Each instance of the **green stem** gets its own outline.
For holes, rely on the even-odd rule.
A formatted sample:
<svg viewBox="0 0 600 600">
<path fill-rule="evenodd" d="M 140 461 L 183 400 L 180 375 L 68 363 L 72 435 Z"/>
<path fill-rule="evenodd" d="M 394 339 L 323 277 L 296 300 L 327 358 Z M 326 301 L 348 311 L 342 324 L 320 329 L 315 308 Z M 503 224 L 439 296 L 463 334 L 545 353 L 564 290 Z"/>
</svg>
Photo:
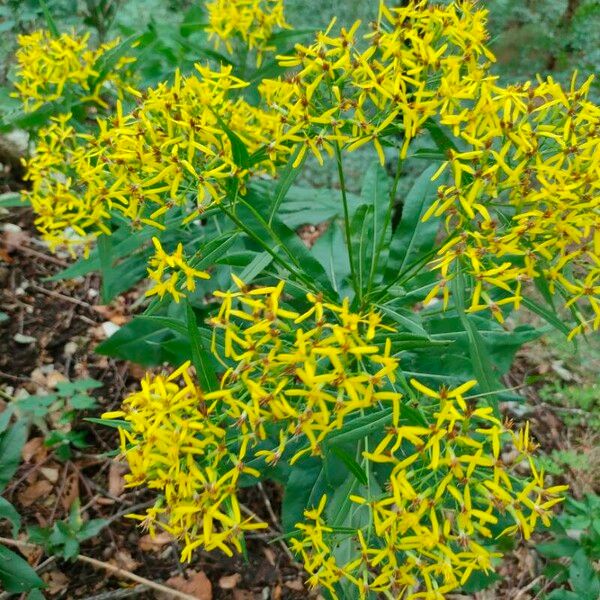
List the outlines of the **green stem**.
<svg viewBox="0 0 600 600">
<path fill-rule="evenodd" d="M 351 277 L 355 293 L 359 300 L 361 299 L 361 290 L 357 279 L 351 237 L 351 232 L 349 211 L 345 180 L 342 161 L 341 151 L 339 143 L 336 140 L 335 149 L 336 159 L 344 212 L 344 221 L 346 241 L 348 250 L 348 256 L 350 265 Z"/>
<path fill-rule="evenodd" d="M 402 170 L 402 166 L 403 160 L 399 151 L 397 160 L 396 171 L 392 187 L 390 194 L 388 208 L 386 212 L 385 218 L 381 234 L 378 232 L 374 232 L 374 235 L 380 235 L 377 245 L 375 256 L 373 262 L 368 284 L 367 295 L 369 295 L 373 284 L 373 279 L 375 275 L 375 270 L 379 262 L 380 256 L 386 242 L 386 234 L 387 230 L 390 225 L 397 191 Z"/>
<path fill-rule="evenodd" d="M 247 227 L 242 220 L 241 220 L 225 206 L 220 206 L 221 210 L 237 225 L 239 229 L 243 231 L 267 252 L 272 256 L 275 261 L 292 274 L 300 281 L 305 284 L 307 290 L 317 291 L 312 281 L 293 265 L 277 254 L 273 248 L 250 228 Z M 281 242 L 279 245 L 286 250 L 288 249 Z"/>
</svg>

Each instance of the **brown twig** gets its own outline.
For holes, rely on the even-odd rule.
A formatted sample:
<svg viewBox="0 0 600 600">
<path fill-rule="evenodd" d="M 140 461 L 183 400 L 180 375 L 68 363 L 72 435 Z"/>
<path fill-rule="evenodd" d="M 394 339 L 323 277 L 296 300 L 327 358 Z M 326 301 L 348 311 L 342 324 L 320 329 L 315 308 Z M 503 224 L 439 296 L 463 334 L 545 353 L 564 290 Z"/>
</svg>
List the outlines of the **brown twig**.
<svg viewBox="0 0 600 600">
<path fill-rule="evenodd" d="M 534 579 L 528 584 L 519 590 L 518 593 L 514 596 L 513 600 L 521 600 L 525 595 L 529 591 L 535 587 L 538 583 L 544 579 L 544 576 L 539 576 Z"/>
<path fill-rule="evenodd" d="M 57 258 L 38 251 L 28 246 L 23 245 L 19 247 L 19 251 L 28 254 L 35 256 L 43 260 L 64 268 L 69 266 L 67 262 Z"/>
<path fill-rule="evenodd" d="M 257 487 L 261 493 L 265 506 L 272 520 L 274 526 L 280 533 L 282 530 L 278 518 L 273 509 L 269 498 L 261 482 L 257 483 Z"/>
<path fill-rule="evenodd" d="M 106 571 L 114 576 L 132 581 L 146 586 L 150 588 L 183 600 L 197 600 L 197 598 L 164 585 L 137 575 L 120 567 L 111 564 L 85 555 L 80 554 L 75 557 L 75 560 Z M 38 545 L 8 538 L 0 537 L 0 543 L 10 546 L 17 547 L 23 549 L 38 549 Z"/>
<path fill-rule="evenodd" d="M 68 302 L 84 307 L 90 310 L 93 310 L 92 305 L 88 303 L 77 298 L 68 296 L 56 291 L 47 289 L 34 283 L 30 283 L 28 287 L 45 294 L 62 300 Z"/>
<path fill-rule="evenodd" d="M 82 600 L 114 600 L 134 596 L 148 591 L 149 587 L 143 583 L 132 588 L 125 588 L 118 590 L 112 590 L 95 595 L 83 598 Z"/>
</svg>

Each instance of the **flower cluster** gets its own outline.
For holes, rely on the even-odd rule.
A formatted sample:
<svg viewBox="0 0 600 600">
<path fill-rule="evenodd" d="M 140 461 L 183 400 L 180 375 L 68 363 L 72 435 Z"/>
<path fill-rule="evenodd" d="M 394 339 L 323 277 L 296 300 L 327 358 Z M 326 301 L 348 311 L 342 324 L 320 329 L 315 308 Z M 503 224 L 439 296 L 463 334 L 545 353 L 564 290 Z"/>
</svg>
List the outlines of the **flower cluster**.
<svg viewBox="0 0 600 600">
<path fill-rule="evenodd" d="M 332 155 L 335 145 L 344 145 L 349 152 L 369 142 L 373 143 L 382 163 L 384 159 L 383 144 L 394 144 L 394 137 L 402 136 L 401 157 L 405 158 L 409 145 L 429 118 L 459 103 L 463 97 L 469 97 L 494 57 L 486 47 L 486 11 L 476 8 L 474 3 L 468 1 L 441 6 L 413 0 L 403 7 L 389 9 L 381 2 L 379 16 L 373 31 L 363 36 L 358 35 L 360 21 L 348 29 L 342 28 L 338 36 L 331 35 L 335 20 L 310 46 L 296 45 L 295 55 L 278 57 L 281 65 L 299 70 L 287 79 L 264 80 L 259 87 L 266 102 L 281 113 L 281 119 L 286 123 L 286 138 L 304 144 L 296 160 L 297 165 L 309 149 L 322 164 L 322 153 Z"/>
<path fill-rule="evenodd" d="M 304 313 L 286 308 L 283 283 L 251 290 L 235 277 L 238 291 L 216 292 L 222 307 L 212 321 L 215 331 L 212 351 L 226 366 L 219 389 L 206 394 L 191 381 L 188 362 L 168 377 L 147 375 L 140 390 L 126 399 L 121 411 L 104 414 L 105 418 L 125 418 L 128 427 L 120 427 L 121 448 L 130 466 L 127 485 L 147 485 L 164 495 L 145 515 L 133 515 L 152 530 L 161 527 L 184 542 L 182 560 L 190 559 L 195 548 L 240 550 L 242 532 L 266 526 L 252 519 L 243 519 L 237 493 L 241 477 L 260 477 L 260 468 L 282 460 L 294 464 L 306 455 L 323 456 L 329 438 L 341 430 L 352 431 L 352 418 L 373 413 L 384 426 L 370 434 L 362 447 L 362 463 L 368 482 L 355 488 L 350 500 L 366 518 L 367 527 L 349 528 L 342 515 L 328 514 L 324 495 L 296 526 L 299 533 L 291 541 L 291 548 L 303 558 L 311 586 L 324 586 L 337 598 L 337 583 L 355 586 L 361 599 L 376 591 L 398 598 L 438 598 L 465 583 L 473 572 L 490 570 L 499 554 L 489 547 L 491 538 L 521 532 L 527 539 L 539 521 L 548 524 L 553 506 L 560 502 L 564 486 L 547 486 L 531 457 L 535 447 L 526 428 L 517 433 L 493 414 L 493 409 L 465 395 L 477 383 L 472 380 L 456 388 L 434 390 L 413 379 L 410 385 L 420 396 L 417 409 L 409 409 L 395 387 L 399 361 L 390 355 L 389 330 L 376 313 L 356 314 L 349 310 L 347 301 L 337 306 L 309 294 Z M 529 464 L 529 479 L 515 473 L 516 465 Z"/>
<path fill-rule="evenodd" d="M 85 254 L 89 251 L 93 241 L 100 233 L 111 234 L 107 224 L 110 218 L 109 206 L 101 201 L 105 184 L 90 163 L 88 151 L 73 127 L 70 114 L 53 117 L 48 127 L 41 129 L 35 153 L 25 163 L 27 170 L 25 178 L 32 186 L 22 194 L 29 201 L 36 215 L 35 225 L 52 250 L 64 245 L 74 254 L 73 248 L 83 246 Z"/>
<path fill-rule="evenodd" d="M 401 396 L 394 388 L 398 360 L 390 355 L 391 344 L 387 341 L 382 349 L 375 341 L 376 333 L 390 330 L 373 311 L 363 315 L 350 312 L 347 298 L 340 307 L 311 294 L 307 296 L 308 309 L 302 314 L 283 307 L 283 282 L 266 288 L 248 289 L 236 278 L 239 291 L 214 292 L 222 301 L 220 312 L 210 321 L 215 330 L 212 352 L 219 356 L 218 333 L 222 330 L 224 363 L 228 367 L 222 379 L 222 409 L 235 423 L 242 433 L 251 433 L 260 440 L 267 439 L 271 425 L 278 425 L 280 442 L 276 448 L 259 452 L 270 465 L 279 460 L 291 440 L 304 439 L 308 444 L 295 450 L 291 460 L 292 464 L 305 454 L 322 455 L 322 443 L 332 432 L 341 429 L 348 416 L 371 407 L 399 400 Z M 227 359 L 234 362 L 233 366 L 227 365 Z"/>
<path fill-rule="evenodd" d="M 75 135 L 66 118 L 59 118 L 56 125 L 40 132 L 40 140 L 35 154 L 27 163 L 28 178 L 34 183 L 32 191 L 27 194 L 40 218 L 40 230 L 53 247 L 61 243 L 74 244 L 69 228 L 79 234 L 84 242 L 102 233 L 109 233 L 104 223 L 108 214 L 121 213 L 135 228 L 145 224 L 163 230 L 166 215 L 172 207 L 181 207 L 183 224 L 202 212 L 211 203 L 220 201 L 226 194 L 227 184 L 233 178 L 241 188 L 250 173 L 274 172 L 275 166 L 290 150 L 286 148 L 270 148 L 270 157 L 265 153 L 245 168 L 236 162 L 234 140 L 242 140 L 251 156 L 265 148 L 270 139 L 270 132 L 278 126 L 276 115 L 252 106 L 242 98 L 230 96 L 248 84 L 232 75 L 230 66 L 214 71 L 202 65 L 196 65 L 198 76 L 183 77 L 176 71 L 173 84 L 163 83 L 138 95 L 140 103 L 132 112 L 125 114 L 119 101 L 115 114 L 107 119 L 98 119 L 98 133 Z"/>
<path fill-rule="evenodd" d="M 101 95 L 107 91 L 120 95 L 129 88 L 129 76 L 126 69 L 127 65 L 135 61 L 133 57 L 121 57 L 107 74 L 100 74 L 98 63 L 108 52 L 119 44 L 119 39 L 112 40 L 95 49 L 90 47 L 88 33 L 81 36 L 63 33 L 56 37 L 46 30 L 39 30 L 29 34 L 18 36 L 19 49 L 16 54 L 17 66 L 15 86 L 16 91 L 13 95 L 21 100 L 25 111 L 30 112 L 35 110 L 47 102 L 58 100 L 69 94 L 76 96 L 80 102 L 90 102 L 105 108 L 109 107 Z"/>
<path fill-rule="evenodd" d="M 211 0 L 205 4 L 209 14 L 209 37 L 214 38 L 217 49 L 222 41 L 230 54 L 234 52 L 233 41 L 237 38 L 241 39 L 244 45 L 249 49 L 257 51 L 257 63 L 260 67 L 264 53 L 275 49 L 271 44 L 271 37 L 276 29 L 285 29 L 290 27 L 285 19 L 283 0 Z"/>
<path fill-rule="evenodd" d="M 196 279 L 210 279 L 209 273 L 193 268 L 187 261 L 183 253 L 183 246 L 180 242 L 175 251 L 170 254 L 165 252 L 158 238 L 154 237 L 153 242 L 155 249 L 155 255 L 149 260 L 148 276 L 154 285 L 146 292 L 146 296 L 158 295 L 162 299 L 165 294 L 171 296 L 177 303 L 184 295 L 180 288 L 183 287 L 192 293 L 196 287 Z"/>
<path fill-rule="evenodd" d="M 242 516 L 236 493 L 239 479 L 243 476 L 258 476 L 259 472 L 243 464 L 248 440 L 240 442 L 234 452 L 226 438 L 226 428 L 220 425 L 221 417 L 213 394 L 204 394 L 194 383 L 189 373 L 189 363 L 186 363 L 167 377 L 147 375 L 141 384 L 141 390 L 130 395 L 124 402 L 121 410 L 103 414 L 103 418 L 125 418 L 128 426 L 120 428 L 121 449 L 129 464 L 130 473 L 125 476 L 127 486 L 145 485 L 160 492 L 162 496 L 144 515 L 129 515 L 139 520 L 154 534 L 158 526 L 185 543 L 181 560 L 189 560 L 194 549 L 201 546 L 208 550 L 219 548 L 228 555 L 232 555 L 232 547 L 240 553 L 242 532 L 267 527 L 264 523 Z"/>
<path fill-rule="evenodd" d="M 218 347 L 224 348 L 221 358 L 236 363 L 222 375 L 220 390 L 205 393 L 191 380 L 188 362 L 167 377 L 147 375 L 140 390 L 126 398 L 121 410 L 103 414 L 106 419 L 125 418 L 128 426 L 120 427 L 121 449 L 130 466 L 127 485 L 146 485 L 161 492 L 164 497 L 144 515 L 135 515 L 153 532 L 159 526 L 185 542 L 181 560 L 190 559 L 192 551 L 200 546 L 208 550 L 219 548 L 229 554 L 232 548 L 239 550 L 243 531 L 265 526 L 251 519 L 242 520 L 236 490 L 241 475 L 258 476 L 259 472 L 247 464 L 251 461 L 271 465 L 279 461 L 291 445 L 292 462 L 307 454 L 320 455 L 322 443 L 331 432 L 341 429 L 348 416 L 381 403 L 398 402 L 402 395 L 392 390 L 398 361 L 390 356 L 388 343 L 382 353 L 374 342 L 375 334 L 384 328 L 376 314 L 361 315 L 350 312 L 347 303 L 339 306 L 308 296 L 309 309 L 302 314 L 282 308 L 283 284 L 250 290 L 237 278 L 238 292 L 215 292 L 223 300 L 220 314 L 212 321 L 215 328 L 214 354 L 219 357 Z M 215 338 L 221 330 L 223 334 L 220 344 Z M 271 439 L 275 427 L 278 437 Z"/>
<path fill-rule="evenodd" d="M 441 248 L 435 264 L 445 281 L 451 278 L 458 263 L 474 281 L 470 311 L 490 308 L 497 319 L 502 320 L 501 304 L 519 307 L 524 283 L 539 278 L 547 280 L 551 293 L 558 291 L 575 311 L 579 324 L 572 334 L 591 328 L 600 329 L 600 197 L 596 188 L 600 163 L 600 108 L 587 100 L 592 77 L 577 88 L 575 75 L 570 90 L 565 90 L 551 79 L 503 88 L 491 80 L 481 82 L 472 103 L 441 119 L 467 147 L 462 151 L 453 152 L 448 163 L 452 176 L 451 184 L 439 187 L 437 199 L 425 216 L 444 216 L 449 239 Z"/>
<path fill-rule="evenodd" d="M 324 495 L 316 508 L 305 511 L 306 521 L 295 525 L 301 534 L 292 539 L 291 546 L 302 558 L 312 586 L 324 586 L 337 599 L 336 583 L 344 582 L 356 590 L 356 598 L 367 598 L 373 593 L 381 593 L 399 600 L 443 600 L 446 594 L 464 584 L 473 572 L 493 570 L 493 562 L 500 554 L 483 545 L 482 540 L 520 531 L 527 539 L 539 520 L 548 525 L 552 507 L 561 501 L 566 486 L 545 486 L 543 472 L 538 472 L 531 457 L 533 447 L 527 431 L 516 434 L 494 417 L 491 408 L 477 405 L 463 396 L 476 382 L 471 381 L 453 390 L 445 388 L 435 391 L 413 380 L 412 385 L 423 394 L 419 407 L 430 426 L 416 426 L 404 417 L 402 407 L 395 402 L 392 422 L 376 447 L 363 453 L 368 469 L 380 464 L 388 466 L 390 474 L 385 490 L 378 492 L 365 485 L 363 493 L 351 495 L 350 500 L 366 514 L 367 526 L 352 530 L 334 514 L 327 515 L 327 500 Z M 529 460 L 531 476 L 528 481 L 514 473 L 514 467 L 525 458 Z M 509 459 L 500 453 L 508 441 L 518 450 Z"/>
</svg>

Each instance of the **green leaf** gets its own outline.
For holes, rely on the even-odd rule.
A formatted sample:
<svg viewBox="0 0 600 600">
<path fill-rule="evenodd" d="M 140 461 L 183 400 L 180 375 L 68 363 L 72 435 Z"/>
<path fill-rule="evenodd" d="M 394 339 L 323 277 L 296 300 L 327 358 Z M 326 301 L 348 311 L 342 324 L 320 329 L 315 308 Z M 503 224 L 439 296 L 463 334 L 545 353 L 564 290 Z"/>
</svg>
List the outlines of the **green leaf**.
<svg viewBox="0 0 600 600">
<path fill-rule="evenodd" d="M 52 35 L 56 38 L 60 36 L 58 29 L 45 0 L 39 0 L 48 28 Z"/>
<path fill-rule="evenodd" d="M 43 586 L 44 582 L 41 579 L 28 563 L 18 555 L 0 544 L 0 583 L 5 591 L 13 593 L 22 593 L 34 588 Z"/>
<path fill-rule="evenodd" d="M 110 523 L 110 519 L 93 519 L 83 523 L 77 534 L 77 540 L 82 541 L 97 536 L 100 532 L 103 529 Z"/>
<path fill-rule="evenodd" d="M 234 163 L 239 167 L 243 169 L 249 168 L 251 166 L 249 153 L 247 147 L 239 136 L 226 125 L 220 117 L 216 117 L 220 126 L 226 134 L 231 144 L 232 156 Z"/>
<path fill-rule="evenodd" d="M 485 393 L 490 393 L 496 391 L 501 387 L 495 379 L 493 375 L 494 370 L 489 358 L 482 335 L 465 312 L 465 306 L 464 302 L 465 294 L 464 275 L 458 267 L 455 277 L 452 281 L 453 291 L 453 298 L 459 318 L 467 334 L 469 351 L 473 368 L 480 390 Z M 499 408 L 497 398 L 491 394 L 488 398 L 497 416 L 499 416 Z"/>
<path fill-rule="evenodd" d="M 119 60 L 128 54 L 133 50 L 133 44 L 142 36 L 135 34 L 121 41 L 118 45 L 104 53 L 99 57 L 94 66 L 94 70 L 99 74 L 95 78 L 92 84 L 92 89 L 106 78 L 114 69 Z"/>
<path fill-rule="evenodd" d="M 164 351 L 161 346 L 165 341 L 174 337 L 173 333 L 169 328 L 157 329 L 154 324 L 145 319 L 137 317 L 122 327 L 109 338 L 97 346 L 95 350 L 97 353 L 132 361 L 143 366 L 149 366 L 161 364 L 166 359 Z"/>
<path fill-rule="evenodd" d="M 587 600 L 581 597 L 580 595 L 562 588 L 556 589 L 546 596 L 545 595 L 545 600 Z"/>
<path fill-rule="evenodd" d="M 116 419 L 87 418 L 83 419 L 85 421 L 104 426 L 117 429 L 122 428 L 127 430 L 131 430 L 131 425 L 128 421 Z"/>
<path fill-rule="evenodd" d="M 274 217 L 277 213 L 282 202 L 286 197 L 293 182 L 297 177 L 301 170 L 300 165 L 296 168 L 292 167 L 301 149 L 301 145 L 298 145 L 292 156 L 289 159 L 287 164 L 282 171 L 272 200 L 269 215 L 269 224 L 271 224 Z"/>
<path fill-rule="evenodd" d="M 429 337 L 427 331 L 423 328 L 421 319 L 419 314 L 406 309 L 401 308 L 393 309 L 389 306 L 381 305 L 374 305 L 379 309 L 395 321 L 400 324 L 408 331 L 420 336 Z"/>
<path fill-rule="evenodd" d="M 14 192 L 7 192 L 0 195 L 0 208 L 5 208 L 20 207 L 26 205 L 20 193 Z"/>
<path fill-rule="evenodd" d="M 537 315 L 541 317 L 558 331 L 565 335 L 569 335 L 570 329 L 557 315 L 555 312 L 549 310 L 527 297 L 522 297 L 522 304 Z"/>
<path fill-rule="evenodd" d="M 448 151 L 451 150 L 455 152 L 459 151 L 457 147 L 451 139 L 440 126 L 434 120 L 430 119 L 425 122 L 425 127 L 429 132 L 432 138 L 440 151 L 446 156 L 448 155 Z"/>
<path fill-rule="evenodd" d="M 4 489 L 18 468 L 21 460 L 21 451 L 27 439 L 28 425 L 26 419 L 20 419 L 11 427 L 0 436 L 0 492 Z"/>
<path fill-rule="evenodd" d="M 76 410 L 88 410 L 95 407 L 97 403 L 95 399 L 89 396 L 83 395 L 75 395 L 68 401 L 71 407 Z"/>
<path fill-rule="evenodd" d="M 486 573 L 479 571 L 475 571 L 469 578 L 466 584 L 461 587 L 461 591 L 471 594 L 481 591 L 488 588 L 496 582 L 502 579 L 502 577 L 493 571 Z"/>
<path fill-rule="evenodd" d="M 316 258 L 323 267 L 339 297 L 349 296 L 352 289 L 344 284 L 350 274 L 350 266 L 347 252 L 340 251 L 345 245 L 344 237 L 340 226 L 337 221 L 333 221 L 329 225 L 325 233 L 318 238 L 311 250 L 312 255 Z"/>
<path fill-rule="evenodd" d="M 273 261 L 273 257 L 267 252 L 263 252 L 256 255 L 252 260 L 239 275 L 239 277 L 245 284 L 249 284 L 265 270 Z M 233 284 L 231 284 L 230 291 L 238 288 Z"/>
<path fill-rule="evenodd" d="M 7 429 L 15 408 L 16 404 L 13 400 L 13 402 L 8 404 L 0 415 L 0 435 Z"/>
<path fill-rule="evenodd" d="M 367 485 L 368 481 L 366 472 L 364 470 L 352 456 L 345 450 L 339 446 L 329 446 L 332 453 L 336 456 L 345 464 L 348 469 L 361 484 Z"/>
<path fill-rule="evenodd" d="M 17 536 L 19 529 L 21 525 L 21 518 L 18 512 L 10 502 L 1 496 L 0 497 L 0 520 L 5 519 L 11 523 L 12 527 L 12 536 L 15 537 Z"/>
<path fill-rule="evenodd" d="M 311 224 L 316 225 L 330 220 L 343 218 L 343 206 L 338 196 L 327 189 L 318 189 L 291 185 L 287 191 L 279 210 L 279 219 L 291 229 L 297 229 L 300 225 Z M 349 211 L 351 218 L 357 210 L 364 202 L 357 194 L 347 193 L 347 198 L 349 206 Z M 294 179 L 298 173 L 292 171 Z"/>
<path fill-rule="evenodd" d="M 582 600 L 594 600 L 600 597 L 600 578 L 585 553 L 585 549 L 579 549 L 573 557 L 569 570 L 569 578 L 574 592 L 578 593 Z"/>
<path fill-rule="evenodd" d="M 362 205 L 356 212 L 351 222 L 350 231 L 353 254 L 354 269 L 358 279 L 358 286 L 361 291 L 366 292 L 375 251 L 374 244 L 375 236 L 373 228 L 374 217 L 373 219 L 374 210 L 372 206 Z"/>
<path fill-rule="evenodd" d="M 191 351 L 192 362 L 195 368 L 201 389 L 206 392 L 210 392 L 218 389 L 218 380 L 215 371 L 214 364 L 214 360 L 211 354 L 207 352 L 203 344 L 198 327 L 194 311 L 190 304 L 186 302 L 186 307 L 187 329 L 191 346 Z"/>
<path fill-rule="evenodd" d="M 295 528 L 296 523 L 304 521 L 304 511 L 308 508 L 317 504 L 327 489 L 325 474 L 321 460 L 312 459 L 297 462 L 285 486 L 282 504 L 282 524 L 284 533 L 292 532 Z"/>
<path fill-rule="evenodd" d="M 574 556 L 579 547 L 578 541 L 565 536 L 559 538 L 552 542 L 548 543 L 536 544 L 536 551 L 543 556 L 548 558 L 555 559 L 561 558 L 567 556 Z"/>
<path fill-rule="evenodd" d="M 440 182 L 430 180 L 436 169 L 435 164 L 424 171 L 417 179 L 408 193 L 404 201 L 401 220 L 391 239 L 388 262 L 386 270 L 386 280 L 393 281 L 411 265 L 433 249 L 439 226 L 439 219 L 431 218 L 423 223 L 422 218 L 437 196 L 436 192 Z"/>
<path fill-rule="evenodd" d="M 200 249 L 199 258 L 195 258 L 191 260 L 192 267 L 198 269 L 204 269 L 218 262 L 218 259 L 226 255 L 230 247 L 237 241 L 239 234 L 236 232 L 227 232 L 221 236 L 210 240 Z"/>
<path fill-rule="evenodd" d="M 386 170 L 381 166 L 379 162 L 375 161 L 369 167 L 362 181 L 361 196 L 364 202 L 373 209 L 370 214 L 372 221 L 368 227 L 372 231 L 371 246 L 367 254 L 370 265 L 368 265 L 368 277 L 369 287 L 376 279 L 376 275 L 380 274 L 380 265 L 386 263 L 389 249 L 392 204 L 390 204 L 391 182 Z"/>
<path fill-rule="evenodd" d="M 132 234 L 128 225 L 123 227 L 109 236 L 116 240 L 112 245 L 111 252 L 113 260 L 120 259 L 131 255 L 155 234 L 155 230 L 149 227 Z M 91 251 L 89 258 L 81 258 L 65 269 L 48 278 L 48 281 L 54 281 L 75 278 L 101 269 L 101 264 L 98 247 Z M 143 264 L 147 264 L 144 259 Z"/>
<path fill-rule="evenodd" d="M 103 387 L 104 383 L 91 378 L 82 379 L 71 381 L 62 381 L 57 383 L 56 388 L 59 394 L 59 395 L 66 396 L 76 393 L 86 391 L 90 389 L 95 389 Z"/>
<path fill-rule="evenodd" d="M 112 236 L 103 234 L 99 236 L 97 240 L 97 244 L 99 255 L 101 275 L 102 275 L 101 292 L 101 299 L 104 304 L 108 304 L 111 300 L 110 288 L 114 280 L 112 247 Z"/>
<path fill-rule="evenodd" d="M 313 288 L 321 291 L 330 298 L 336 298 L 335 292 L 326 273 L 321 265 L 314 257 L 295 232 L 290 229 L 275 216 L 269 226 L 263 217 L 268 211 L 268 198 L 262 197 L 250 191 L 247 198 L 238 200 L 237 218 L 242 222 L 247 229 L 252 231 L 256 237 L 262 241 L 265 251 L 269 247 L 271 252 L 279 256 L 293 268 L 293 274 L 302 279 L 305 284 L 310 284 Z"/>
</svg>

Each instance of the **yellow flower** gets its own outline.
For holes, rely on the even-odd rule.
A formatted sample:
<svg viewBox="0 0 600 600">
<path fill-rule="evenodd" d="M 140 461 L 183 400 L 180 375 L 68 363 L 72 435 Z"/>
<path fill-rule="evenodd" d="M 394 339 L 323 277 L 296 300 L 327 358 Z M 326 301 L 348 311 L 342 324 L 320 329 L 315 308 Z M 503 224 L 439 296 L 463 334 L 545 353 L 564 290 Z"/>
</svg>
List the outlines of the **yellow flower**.
<svg viewBox="0 0 600 600">
<path fill-rule="evenodd" d="M 345 527 L 337 531 L 328 525 L 326 497 L 322 496 L 317 508 L 304 511 L 304 522 L 295 524 L 300 534 L 292 539 L 291 547 L 302 559 L 309 576 L 308 585 L 325 587 L 337 598 L 335 584 L 340 582 L 359 598 L 366 598 L 370 591 L 401 599 L 443 599 L 447 593 L 465 584 L 474 572 L 492 570 L 494 560 L 502 555 L 482 545 L 479 540 L 493 537 L 492 527 L 498 524 L 500 514 L 512 516 L 514 523 L 500 535 L 521 531 L 527 538 L 539 522 L 549 523 L 552 507 L 561 502 L 565 486 L 546 486 L 542 473 L 538 473 L 532 461 L 532 476 L 526 482 L 514 471 L 523 458 L 521 453 L 509 464 L 499 460 L 499 446 L 517 439 L 521 450 L 527 434 L 516 436 L 495 418 L 487 407 L 477 407 L 462 395 L 476 384 L 471 380 L 453 390 L 446 388 L 435 391 L 415 380 L 411 380 L 412 386 L 424 395 L 418 406 L 428 426 L 418 426 L 411 423 L 415 416 L 397 406 L 384 440 L 371 452 L 364 452 L 366 470 L 381 457 L 390 465 L 391 471 L 384 491 L 363 487 L 363 493 L 350 495 L 350 501 L 368 512 L 369 525 L 363 528 Z M 343 542 L 345 554 L 335 551 Z M 443 412 L 450 404 L 454 410 Z"/>
<path fill-rule="evenodd" d="M 109 51 L 119 44 L 119 39 L 112 40 L 96 49 L 89 48 L 89 33 L 79 36 L 72 34 L 63 33 L 55 37 L 47 30 L 39 30 L 29 34 L 18 36 L 19 49 L 16 54 L 17 66 L 15 86 L 17 91 L 11 95 L 20 99 L 26 112 L 34 111 L 45 103 L 61 99 L 67 92 L 76 94 L 84 102 L 92 102 L 104 108 L 109 107 L 101 95 L 114 90 L 120 96 L 131 86 L 127 81 L 128 76 L 125 67 L 136 60 L 131 57 L 122 57 L 107 75 L 100 78 L 100 74 L 97 70 L 98 61 Z"/>
<path fill-rule="evenodd" d="M 194 291 L 196 287 L 196 279 L 210 279 L 209 273 L 198 270 L 190 266 L 183 255 L 183 245 L 179 243 L 174 253 L 168 254 L 164 251 L 158 238 L 154 237 L 152 240 L 156 250 L 154 256 L 149 263 L 148 276 L 153 282 L 153 287 L 146 292 L 146 296 L 158 295 L 162 299 L 165 294 L 169 294 L 177 303 L 184 295 L 181 291 L 182 286 L 189 291 Z M 180 278 L 186 279 L 182 284 Z"/>
<path fill-rule="evenodd" d="M 261 64 L 264 53 L 274 50 L 271 40 L 272 34 L 278 29 L 287 29 L 291 28 L 284 18 L 284 5 L 283 0 L 210 0 L 206 5 L 209 17 L 209 38 L 214 38 L 217 49 L 222 41 L 230 54 L 234 51 L 233 41 L 238 36 L 248 48 L 257 52 L 257 67 Z"/>
</svg>

